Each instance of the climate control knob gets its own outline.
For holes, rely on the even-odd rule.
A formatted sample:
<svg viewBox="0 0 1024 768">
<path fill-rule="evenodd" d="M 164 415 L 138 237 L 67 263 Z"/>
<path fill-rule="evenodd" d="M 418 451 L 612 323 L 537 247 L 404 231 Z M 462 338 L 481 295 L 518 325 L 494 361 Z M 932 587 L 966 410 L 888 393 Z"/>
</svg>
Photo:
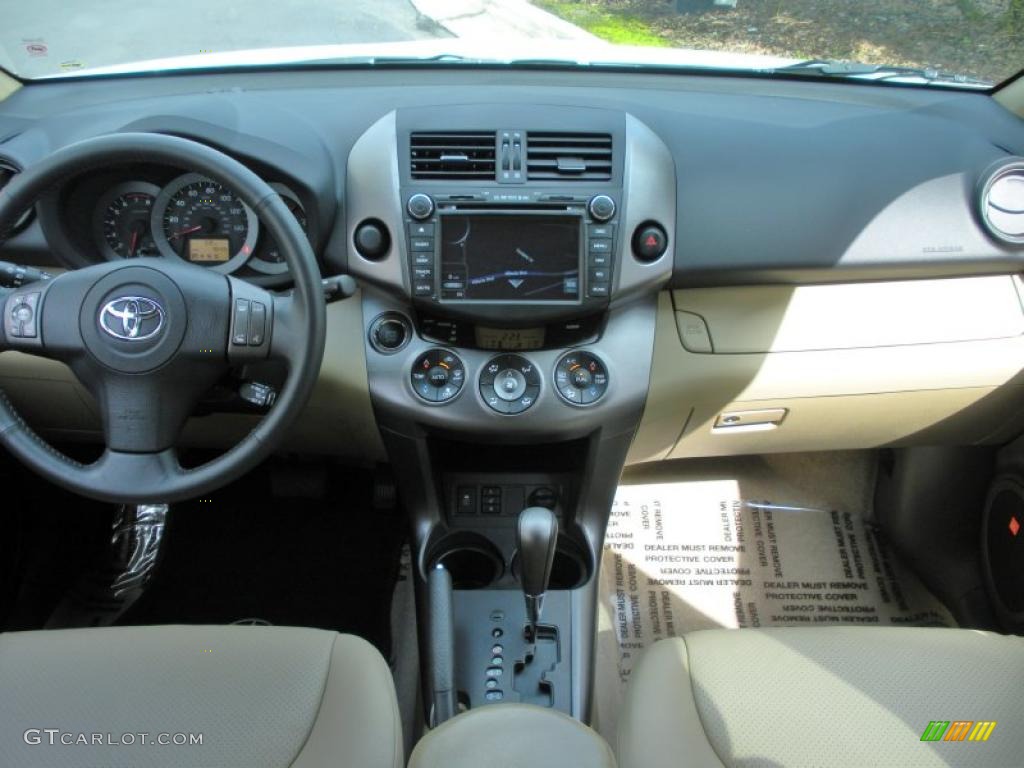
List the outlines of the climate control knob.
<svg viewBox="0 0 1024 768">
<path fill-rule="evenodd" d="M 420 398 L 430 403 L 445 403 L 454 399 L 460 392 L 465 381 L 465 369 L 461 360 L 453 353 L 445 349 L 435 348 L 423 353 L 416 358 L 411 371 L 411 382 L 413 389 Z"/>
<path fill-rule="evenodd" d="M 422 193 L 418 193 L 411 196 L 407 202 L 407 210 L 410 216 L 417 220 L 423 220 L 429 218 L 434 211 L 434 203 L 431 197 Z"/>
<path fill-rule="evenodd" d="M 524 357 L 512 354 L 504 354 L 494 358 L 484 367 L 479 383 L 480 394 L 489 408 L 499 413 L 513 415 L 524 412 L 534 404 L 540 392 L 540 376 L 535 366 Z"/>
<path fill-rule="evenodd" d="M 593 404 L 602 398 L 607 390 L 609 378 L 606 366 L 597 356 L 585 351 L 569 352 L 560 358 L 554 370 L 555 387 L 562 399 L 575 406 L 581 406 Z"/>
</svg>

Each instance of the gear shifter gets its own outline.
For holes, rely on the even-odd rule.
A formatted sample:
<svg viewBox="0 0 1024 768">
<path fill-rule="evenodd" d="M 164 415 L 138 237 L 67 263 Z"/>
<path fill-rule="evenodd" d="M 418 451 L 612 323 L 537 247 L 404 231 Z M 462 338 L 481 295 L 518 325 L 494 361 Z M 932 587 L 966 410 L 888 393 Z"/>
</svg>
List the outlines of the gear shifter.
<svg viewBox="0 0 1024 768">
<path fill-rule="evenodd" d="M 530 634 L 530 642 L 535 644 L 537 639 L 537 630 L 550 577 L 555 553 L 558 531 L 558 522 L 553 512 L 545 507 L 534 506 L 524 509 L 519 515 L 517 527 L 517 543 L 519 563 L 519 574 L 526 602 L 526 611 Z"/>
</svg>

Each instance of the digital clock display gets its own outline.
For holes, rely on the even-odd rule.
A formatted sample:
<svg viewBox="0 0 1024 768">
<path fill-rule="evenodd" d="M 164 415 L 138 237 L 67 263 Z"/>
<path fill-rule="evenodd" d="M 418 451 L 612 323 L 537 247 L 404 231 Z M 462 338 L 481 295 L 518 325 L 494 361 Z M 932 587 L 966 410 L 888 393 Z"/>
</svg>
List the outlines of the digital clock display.
<svg viewBox="0 0 1024 768">
<path fill-rule="evenodd" d="M 476 344 L 480 349 L 497 350 L 534 350 L 539 349 L 544 345 L 545 327 L 521 329 L 499 329 L 476 326 L 475 331 Z"/>
</svg>

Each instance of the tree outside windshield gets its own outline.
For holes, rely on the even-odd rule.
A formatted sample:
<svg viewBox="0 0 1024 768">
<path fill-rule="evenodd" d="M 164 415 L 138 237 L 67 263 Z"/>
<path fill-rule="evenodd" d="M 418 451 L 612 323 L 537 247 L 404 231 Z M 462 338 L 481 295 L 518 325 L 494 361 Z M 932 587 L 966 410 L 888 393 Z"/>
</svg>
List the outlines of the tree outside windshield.
<svg viewBox="0 0 1024 768">
<path fill-rule="evenodd" d="M 141 3 L 136 0 L 91 0 L 87 3 L 70 3 L 65 0 L 35 0 L 7 4 L 0 16 L 0 66 L 24 78 L 85 74 L 111 67 L 140 71 L 177 68 L 178 57 L 190 57 L 183 67 L 281 63 L 303 60 L 302 50 L 314 46 L 356 46 L 362 55 L 396 55 L 396 43 L 414 46 L 400 53 L 413 59 L 450 53 L 457 43 L 475 43 L 486 57 L 492 45 L 501 47 L 504 58 L 546 58 L 596 62 L 606 61 L 768 69 L 804 60 L 821 59 L 922 68 L 999 83 L 1024 66 L 1024 0 L 531 0 L 218 0 L 177 0 L 165 3 Z M 266 58 L 234 56 L 241 51 L 265 53 Z"/>
<path fill-rule="evenodd" d="M 803 60 L 817 58 L 927 68 L 979 78 L 998 84 L 1024 67 L 1024 0 L 536 0 L 536 4 L 606 39 L 624 43 L 772 55 Z"/>
</svg>

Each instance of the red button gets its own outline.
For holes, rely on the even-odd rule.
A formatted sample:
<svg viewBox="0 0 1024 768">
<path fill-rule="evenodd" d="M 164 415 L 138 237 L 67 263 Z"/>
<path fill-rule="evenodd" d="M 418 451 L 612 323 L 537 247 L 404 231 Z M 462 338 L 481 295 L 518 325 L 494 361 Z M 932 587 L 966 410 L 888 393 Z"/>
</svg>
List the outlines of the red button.
<svg viewBox="0 0 1024 768">
<path fill-rule="evenodd" d="M 1021 525 L 1015 516 L 1011 516 L 1011 518 L 1008 526 L 1012 536 L 1017 536 L 1018 532 L 1020 531 Z"/>
</svg>

